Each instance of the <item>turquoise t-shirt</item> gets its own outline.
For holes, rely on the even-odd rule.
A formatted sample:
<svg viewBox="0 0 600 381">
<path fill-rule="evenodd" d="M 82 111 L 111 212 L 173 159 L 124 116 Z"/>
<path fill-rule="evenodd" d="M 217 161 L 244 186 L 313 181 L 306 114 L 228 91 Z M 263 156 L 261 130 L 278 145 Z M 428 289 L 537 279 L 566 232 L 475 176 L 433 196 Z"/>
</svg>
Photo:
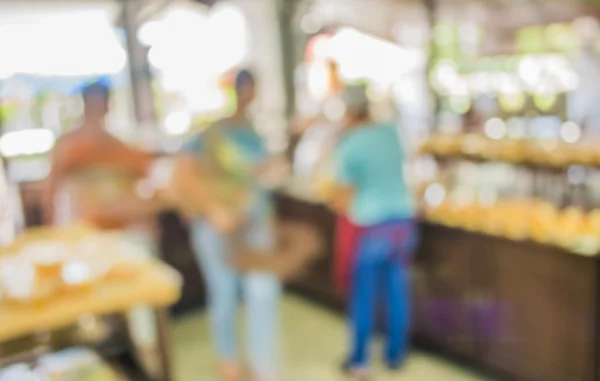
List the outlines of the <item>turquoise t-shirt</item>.
<svg viewBox="0 0 600 381">
<path fill-rule="evenodd" d="M 271 212 L 271 204 L 269 192 L 259 184 L 255 170 L 258 166 L 268 159 L 268 153 L 261 138 L 250 125 L 232 125 L 224 121 L 216 124 L 203 133 L 191 139 L 184 147 L 184 151 L 195 155 L 202 159 L 209 159 L 218 166 L 226 182 L 232 186 L 252 190 L 254 201 L 251 206 L 251 212 L 261 214 Z"/>
<path fill-rule="evenodd" d="M 403 149 L 395 126 L 390 124 L 373 124 L 362 126 L 346 134 L 339 143 L 336 152 L 336 164 L 337 180 L 340 184 L 348 186 L 354 189 L 355 193 L 350 207 L 349 216 L 352 221 L 361 226 L 368 226 L 396 219 L 412 218 L 415 214 L 415 205 L 411 194 L 405 182 L 403 169 L 404 159 Z"/>
</svg>

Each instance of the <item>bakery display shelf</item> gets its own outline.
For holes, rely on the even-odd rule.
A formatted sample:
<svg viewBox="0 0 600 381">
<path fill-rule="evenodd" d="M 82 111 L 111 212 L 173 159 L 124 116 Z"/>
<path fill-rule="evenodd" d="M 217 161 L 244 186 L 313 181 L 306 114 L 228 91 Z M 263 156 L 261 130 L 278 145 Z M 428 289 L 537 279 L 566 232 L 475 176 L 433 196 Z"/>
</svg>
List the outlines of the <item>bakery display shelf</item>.
<svg viewBox="0 0 600 381">
<path fill-rule="evenodd" d="M 140 366 L 139 362 L 135 357 L 128 353 L 123 353 L 118 356 L 104 357 L 108 364 L 110 364 L 115 371 L 117 373 L 122 377 L 123 381 L 156 381 L 144 371 L 142 366 Z"/>
<path fill-rule="evenodd" d="M 6 306 L 0 307 L 0 342 L 35 333 L 41 330 L 51 330 L 65 327 L 77 321 L 81 316 L 88 315 L 106 316 L 115 313 L 126 311 L 138 305 L 146 305 L 160 308 L 169 306 L 178 300 L 181 280 L 173 270 L 162 264 L 149 262 L 146 268 L 140 271 L 140 275 L 133 279 L 127 279 L 98 287 L 84 293 L 69 294 L 56 297 L 51 301 L 42 305 Z"/>
<path fill-rule="evenodd" d="M 170 346 L 169 339 L 166 334 L 168 321 L 163 318 L 157 319 L 157 334 L 158 340 L 155 348 L 153 349 L 158 356 L 154 361 L 159 361 L 160 371 L 153 366 L 156 375 L 150 376 L 141 354 L 132 339 L 126 317 L 120 313 L 107 318 L 106 324 L 111 327 L 99 339 L 83 339 L 71 333 L 79 328 L 73 326 L 52 332 L 48 331 L 43 331 L 23 337 L 0 343 L 0 370 L 19 364 L 27 364 L 34 365 L 41 357 L 72 348 L 87 348 L 102 357 L 106 362 L 114 365 L 116 370 L 124 376 L 114 381 L 168 381 L 172 380 L 170 372 Z M 156 311 L 157 316 L 167 316 L 160 311 Z"/>
<path fill-rule="evenodd" d="M 425 222 L 421 226 L 422 237 L 420 247 L 415 257 L 413 284 L 413 334 L 418 342 L 430 344 L 436 351 L 461 358 L 481 368 L 504 374 L 510 379 L 538 381 L 597 381 L 600 367 L 597 344 L 599 300 L 600 262 L 597 257 L 575 255 L 564 249 L 529 241 L 517 241 Z"/>
<path fill-rule="evenodd" d="M 118 355 L 108 356 L 100 355 L 106 363 L 107 370 L 114 374 L 114 377 L 111 377 L 109 381 L 155 381 L 152 377 L 147 374 L 139 364 L 137 360 L 132 356 L 126 353 L 123 353 Z M 12 362 L 0 365 L 0 372 L 4 369 L 20 364 L 25 364 L 34 365 L 41 356 L 50 354 L 50 351 L 45 351 L 43 352 L 31 353 L 25 356 L 18 358 L 14 358 Z"/>
<path fill-rule="evenodd" d="M 60 343 L 55 343 L 48 340 L 50 333 L 39 334 L 14 340 L 0 344 L 0 373 L 5 369 L 22 364 L 26 364 L 33 368 L 45 357 L 58 353 L 75 349 L 83 349 L 95 354 L 104 361 L 105 365 L 119 375 L 116 379 L 110 378 L 109 381 L 158 381 L 169 380 L 168 376 L 151 376 L 136 352 L 135 346 L 128 334 L 128 329 L 123 316 L 115 314 L 114 321 L 120 321 L 119 325 L 114 325 L 109 333 L 103 339 L 96 342 L 89 341 L 85 342 L 67 338 L 68 342 L 63 338 Z"/>
<path fill-rule="evenodd" d="M 126 317 L 120 313 L 102 318 L 94 318 L 91 322 L 89 315 L 86 319 L 86 326 L 79 324 L 73 324 L 67 327 L 51 331 L 41 330 L 36 333 L 5 341 L 0 344 L 0 368 L 22 362 L 30 362 L 43 355 L 73 347 L 89 347 L 100 353 L 113 356 L 120 354 L 130 346 L 130 342 Z"/>
<path fill-rule="evenodd" d="M 58 229 L 47 228 L 33 229 L 16 238 L 13 243 L 0 251 L 3 298 L 0 303 L 0 355 L 6 362 L 25 361 L 30 357 L 79 345 L 92 348 L 108 358 L 129 356 L 137 359 L 136 364 L 144 364 L 138 369 L 149 369 L 153 365 L 143 361 L 146 348 L 140 348 L 134 339 L 129 312 L 141 306 L 145 307 L 155 320 L 156 340 L 151 351 L 157 355 L 153 362 L 159 365 L 158 377 L 153 380 L 172 381 L 169 334 L 169 317 L 166 310 L 180 298 L 182 277 L 169 266 L 155 259 L 140 246 L 130 243 L 123 234 L 99 232 L 84 226 L 72 226 Z M 46 291 L 47 285 L 51 285 L 50 292 Z"/>
<path fill-rule="evenodd" d="M 58 229 L 44 228 L 27 230 L 15 239 L 12 244 L 1 249 L 2 288 L 5 295 L 0 304 L 0 343 L 35 334 L 41 331 L 52 332 L 78 323 L 82 318 L 108 316 L 125 312 L 137 306 L 142 305 L 157 309 L 167 308 L 179 299 L 182 281 L 180 275 L 169 266 L 153 258 L 144 249 L 129 243 L 126 238 L 117 233 L 102 233 L 83 225 L 75 225 Z M 42 293 L 42 297 L 36 297 L 37 290 L 48 284 L 53 285 L 57 283 L 63 286 L 54 286 L 52 293 Z M 33 266 L 33 279 L 16 283 L 13 274 L 30 275 Z M 32 294 L 29 298 L 9 299 L 9 291 L 21 293 Z M 84 282 L 71 284 L 64 279 L 79 279 L 75 275 L 83 276 Z M 94 277 L 94 269 L 106 267 L 97 278 Z M 35 283 L 38 278 L 45 282 Z M 75 262 L 76 267 L 68 267 Z"/>
<path fill-rule="evenodd" d="M 459 231 L 465 233 L 479 235 L 486 239 L 493 240 L 510 242 L 528 247 L 533 250 L 543 251 L 544 250 L 559 250 L 568 255 L 596 258 L 600 258 L 600 252 L 588 250 L 580 250 L 573 248 L 569 248 L 550 242 L 540 242 L 528 237 L 509 237 L 485 231 L 481 229 L 471 229 L 465 226 L 446 224 L 438 221 L 430 220 L 425 220 L 421 223 L 427 226 Z"/>
<path fill-rule="evenodd" d="M 118 352 L 105 353 L 93 347 L 73 345 L 65 348 L 42 352 L 32 353 L 29 357 L 25 357 L 16 362 L 3 365 L 0 369 L 0 381 L 22 381 L 26 380 L 35 381 L 49 380 L 72 381 L 156 381 L 157 379 L 149 375 L 143 368 L 132 353 L 124 348 Z"/>
<path fill-rule="evenodd" d="M 500 158 L 484 157 L 486 156 L 467 154 L 446 154 L 423 152 L 421 156 L 430 156 L 436 159 L 440 163 L 450 163 L 460 161 L 466 161 L 483 164 L 488 163 L 498 163 L 518 166 L 532 170 L 542 170 L 556 172 L 562 172 L 574 166 L 578 166 L 590 169 L 600 169 L 600 164 L 593 163 L 573 162 L 549 163 L 539 163 L 531 161 L 521 160 L 508 160 Z"/>
</svg>

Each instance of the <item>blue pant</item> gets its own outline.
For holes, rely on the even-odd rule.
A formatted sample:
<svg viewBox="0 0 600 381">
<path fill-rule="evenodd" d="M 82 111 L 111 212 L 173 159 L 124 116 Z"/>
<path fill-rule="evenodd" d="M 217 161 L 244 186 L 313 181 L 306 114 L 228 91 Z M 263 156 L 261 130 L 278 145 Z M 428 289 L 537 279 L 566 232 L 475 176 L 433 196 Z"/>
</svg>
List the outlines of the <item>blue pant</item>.
<svg viewBox="0 0 600 381">
<path fill-rule="evenodd" d="M 363 368 L 368 366 L 369 358 L 369 342 L 374 330 L 376 311 L 379 304 L 384 315 L 386 339 L 385 361 L 391 367 L 397 367 L 401 364 L 407 352 L 410 320 L 410 285 L 408 265 L 417 240 L 416 226 L 413 220 L 398 220 L 366 228 L 362 231 L 353 269 L 349 311 L 352 337 L 352 349 L 348 362 L 349 368 Z"/>
<path fill-rule="evenodd" d="M 195 221 L 192 231 L 192 240 L 207 286 L 211 324 L 215 348 L 221 360 L 237 361 L 238 357 L 236 332 L 237 328 L 236 321 L 239 290 L 240 286 L 247 308 L 247 333 L 248 355 L 254 372 L 264 378 L 269 379 L 277 374 L 277 356 L 278 304 L 281 288 L 279 280 L 273 275 L 257 272 L 240 274 L 228 263 L 228 258 L 231 254 L 230 242 L 210 225 L 202 221 Z M 251 223 L 241 238 L 250 246 L 257 249 L 270 249 L 274 244 L 274 235 L 272 223 L 268 217 Z"/>
</svg>

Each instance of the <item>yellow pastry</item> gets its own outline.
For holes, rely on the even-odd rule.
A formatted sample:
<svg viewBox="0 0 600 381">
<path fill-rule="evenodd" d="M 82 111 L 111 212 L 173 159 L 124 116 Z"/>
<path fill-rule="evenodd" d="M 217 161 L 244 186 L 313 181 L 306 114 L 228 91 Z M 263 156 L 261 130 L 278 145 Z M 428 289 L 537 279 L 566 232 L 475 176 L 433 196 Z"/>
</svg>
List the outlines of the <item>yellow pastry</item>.
<svg viewBox="0 0 600 381">
<path fill-rule="evenodd" d="M 71 260 L 63 266 L 61 274 L 61 280 L 65 291 L 80 291 L 85 290 L 99 283 L 108 273 L 110 269 L 110 262 L 105 260 L 98 260 L 94 261 L 86 260 Z"/>
<path fill-rule="evenodd" d="M 545 202 L 541 202 L 533 205 L 533 213 L 530 230 L 530 235 L 533 240 L 542 243 L 548 243 L 552 241 L 554 232 L 553 230 L 557 223 L 558 216 L 558 212 L 552 204 Z"/>
<path fill-rule="evenodd" d="M 585 214 L 580 208 L 574 207 L 567 207 L 561 214 L 558 219 L 558 223 L 556 226 L 556 230 L 555 235 L 557 244 L 558 244 L 564 247 L 571 247 L 576 239 L 584 232 L 585 226 Z"/>
<path fill-rule="evenodd" d="M 36 272 L 36 268 L 28 261 L 18 258 L 6 259 L 0 263 L 0 284 L 6 302 L 13 304 L 23 304 L 40 303 L 45 301 L 52 297 L 57 291 L 59 286 L 56 278 L 40 277 Z"/>
<path fill-rule="evenodd" d="M 600 236 L 600 209 L 595 209 L 591 211 L 590 211 L 587 216 L 588 224 L 591 230 L 591 234 L 595 235 Z"/>
<path fill-rule="evenodd" d="M 41 242 L 28 245 L 17 255 L 33 265 L 36 271 L 37 276 L 50 278 L 59 276 L 66 257 L 71 254 L 69 246 L 65 244 L 60 244 L 52 242 Z"/>
</svg>

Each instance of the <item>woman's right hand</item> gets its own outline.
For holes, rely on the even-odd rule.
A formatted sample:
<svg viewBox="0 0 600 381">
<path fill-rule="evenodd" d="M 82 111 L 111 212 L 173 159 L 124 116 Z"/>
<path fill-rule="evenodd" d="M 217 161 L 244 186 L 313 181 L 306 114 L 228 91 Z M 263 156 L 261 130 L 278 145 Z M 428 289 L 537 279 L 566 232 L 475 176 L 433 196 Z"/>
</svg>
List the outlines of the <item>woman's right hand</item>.
<svg viewBox="0 0 600 381">
<path fill-rule="evenodd" d="M 240 218 L 234 211 L 229 208 L 220 205 L 216 205 L 209 209 L 206 215 L 207 220 L 220 232 L 224 234 L 230 234 L 235 232 L 240 226 Z"/>
</svg>

